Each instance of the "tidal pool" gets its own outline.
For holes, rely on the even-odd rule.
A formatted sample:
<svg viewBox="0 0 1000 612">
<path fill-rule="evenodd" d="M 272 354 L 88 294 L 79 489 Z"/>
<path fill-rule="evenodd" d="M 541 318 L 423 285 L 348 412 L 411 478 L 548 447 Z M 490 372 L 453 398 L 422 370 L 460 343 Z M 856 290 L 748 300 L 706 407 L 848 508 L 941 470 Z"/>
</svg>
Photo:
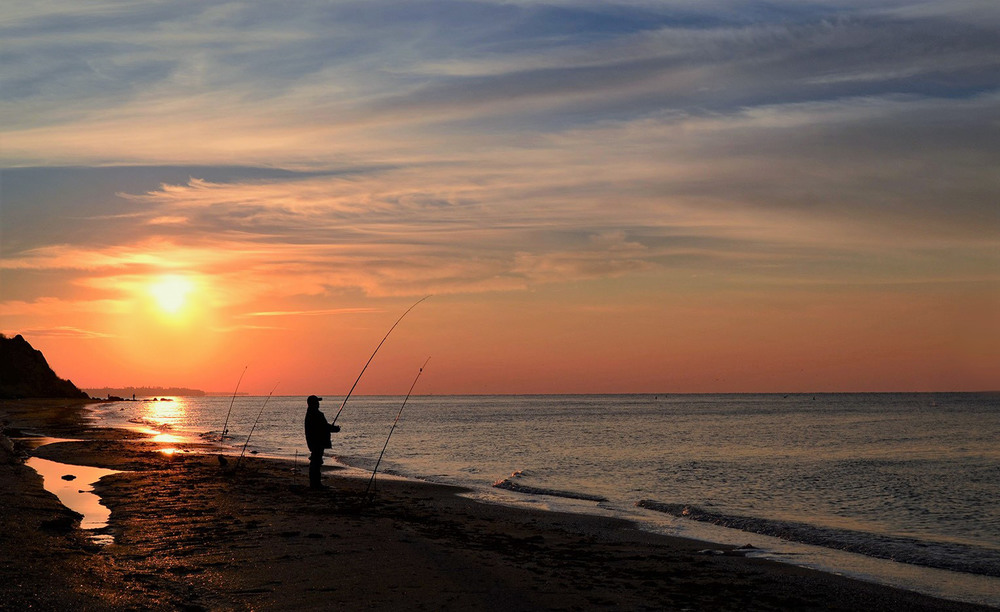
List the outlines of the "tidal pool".
<svg viewBox="0 0 1000 612">
<path fill-rule="evenodd" d="M 102 477 L 118 473 L 119 471 L 101 468 L 66 464 L 31 456 L 25 463 L 42 476 L 44 488 L 57 496 L 61 503 L 70 509 L 83 515 L 80 527 L 85 530 L 96 531 L 107 527 L 111 511 L 101 503 L 100 497 L 93 492 L 93 485 Z M 114 540 L 112 535 L 99 533 L 92 533 L 89 539 L 100 544 L 112 544 Z"/>
</svg>

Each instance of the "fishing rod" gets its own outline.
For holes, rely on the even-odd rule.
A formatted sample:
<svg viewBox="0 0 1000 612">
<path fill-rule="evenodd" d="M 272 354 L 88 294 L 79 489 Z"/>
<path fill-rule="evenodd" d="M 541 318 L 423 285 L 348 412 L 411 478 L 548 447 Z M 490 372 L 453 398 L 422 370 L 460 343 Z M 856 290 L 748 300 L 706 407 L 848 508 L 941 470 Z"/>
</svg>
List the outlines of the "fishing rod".
<svg viewBox="0 0 1000 612">
<path fill-rule="evenodd" d="M 267 397 L 264 402 L 253 424 L 245 442 L 243 448 L 234 468 L 234 472 L 239 466 L 241 461 L 244 456 L 248 444 L 258 422 L 267 404 L 278 384 L 276 384 Z"/>
<path fill-rule="evenodd" d="M 248 364 L 244 369 L 239 378 L 231 400 L 231 402 L 227 414 L 222 433 L 220 437 L 220 442 L 224 440 L 225 437 L 228 432 L 228 421 L 230 417 L 233 405 L 241 382 L 243 378 L 248 367 Z"/>
<path fill-rule="evenodd" d="M 382 345 L 394 329 L 405 316 L 414 308 L 419 304 L 430 297 L 432 295 L 427 295 L 416 302 L 405 311 L 396 321 L 383 338 L 375 349 L 362 369 L 347 395 L 344 399 L 331 424 L 332 425 L 336 423 L 347 402 L 364 373 L 367 368 Z"/>
<path fill-rule="evenodd" d="M 419 378 L 430 359 L 429 356 L 419 370 L 401 406 L 391 427 L 385 443 L 376 463 L 366 489 L 364 499 L 367 500 L 376 476 L 377 470 L 384 454 L 392 434 L 399 420 L 403 410 Z"/>
</svg>

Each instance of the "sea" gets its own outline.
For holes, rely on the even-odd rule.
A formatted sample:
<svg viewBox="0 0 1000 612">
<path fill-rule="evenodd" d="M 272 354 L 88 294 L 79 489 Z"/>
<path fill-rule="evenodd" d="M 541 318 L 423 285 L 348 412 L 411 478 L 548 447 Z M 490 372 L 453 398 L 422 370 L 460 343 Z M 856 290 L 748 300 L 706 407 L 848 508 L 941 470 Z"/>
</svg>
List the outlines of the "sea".
<svg viewBox="0 0 1000 612">
<path fill-rule="evenodd" d="M 369 477 L 381 455 L 377 478 L 404 478 L 459 485 L 482 502 L 625 518 L 652 532 L 701 539 L 712 545 L 734 545 L 758 556 L 961 601 L 1000 606 L 1000 393 L 879 394 L 554 395 L 351 397 L 340 413 L 327 464 L 338 463 L 362 477 Z M 225 454 L 285 458 L 295 464 L 288 477 L 305 482 L 304 397 L 175 397 L 97 404 L 92 414 L 100 425 L 141 429 L 169 446 L 192 440 L 217 442 Z M 330 421 L 341 407 L 343 398 L 327 396 L 320 406 Z"/>
</svg>

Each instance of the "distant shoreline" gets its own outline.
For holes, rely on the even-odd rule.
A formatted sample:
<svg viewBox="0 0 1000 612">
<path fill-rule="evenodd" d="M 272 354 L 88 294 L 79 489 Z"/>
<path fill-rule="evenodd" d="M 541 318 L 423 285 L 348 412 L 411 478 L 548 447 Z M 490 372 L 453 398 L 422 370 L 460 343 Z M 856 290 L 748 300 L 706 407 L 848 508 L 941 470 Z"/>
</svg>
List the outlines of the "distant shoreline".
<svg viewBox="0 0 1000 612">
<path fill-rule="evenodd" d="M 204 390 L 176 387 L 105 387 L 95 388 L 90 388 L 80 389 L 92 397 L 106 397 L 111 396 L 130 397 L 134 395 L 137 397 L 156 397 L 165 396 L 188 397 L 202 397 L 215 394 L 205 392 Z"/>
</svg>

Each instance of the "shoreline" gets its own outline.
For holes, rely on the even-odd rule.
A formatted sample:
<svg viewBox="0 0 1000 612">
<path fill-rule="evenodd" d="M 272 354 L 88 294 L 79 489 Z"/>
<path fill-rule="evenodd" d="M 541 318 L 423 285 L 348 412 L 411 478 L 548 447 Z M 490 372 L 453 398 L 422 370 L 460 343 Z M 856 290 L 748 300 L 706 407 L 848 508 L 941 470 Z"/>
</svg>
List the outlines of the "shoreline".
<svg viewBox="0 0 1000 612">
<path fill-rule="evenodd" d="M 85 421 L 86 402 L 34 401 L 0 403 L 0 418 L 16 429 L 86 441 L 53 443 L 34 452 L 35 457 L 124 471 L 101 480 L 94 488 L 111 511 L 109 528 L 116 541 L 103 547 L 89 542 L 72 514 L 42 488 L 36 472 L 7 458 L 0 465 L 3 487 L 11 492 L 0 508 L 4 560 L 0 565 L 0 600 L 45 608 L 75 604 L 102 609 L 194 609 L 393 608 L 529 610 L 549 609 L 912 610 L 988 610 L 993 608 L 950 601 L 740 554 L 734 547 L 650 533 L 625 520 L 485 504 L 459 495 L 459 487 L 393 479 L 379 479 L 376 501 L 363 509 L 359 505 L 367 481 L 342 474 L 347 470 L 326 466 L 327 491 L 309 491 L 304 472 L 295 474 L 289 461 L 246 456 L 235 475 L 221 467 L 216 456 L 182 452 L 191 446 L 157 443 L 133 431 L 95 427 Z M 169 456 L 158 451 L 168 446 L 181 449 Z"/>
</svg>

